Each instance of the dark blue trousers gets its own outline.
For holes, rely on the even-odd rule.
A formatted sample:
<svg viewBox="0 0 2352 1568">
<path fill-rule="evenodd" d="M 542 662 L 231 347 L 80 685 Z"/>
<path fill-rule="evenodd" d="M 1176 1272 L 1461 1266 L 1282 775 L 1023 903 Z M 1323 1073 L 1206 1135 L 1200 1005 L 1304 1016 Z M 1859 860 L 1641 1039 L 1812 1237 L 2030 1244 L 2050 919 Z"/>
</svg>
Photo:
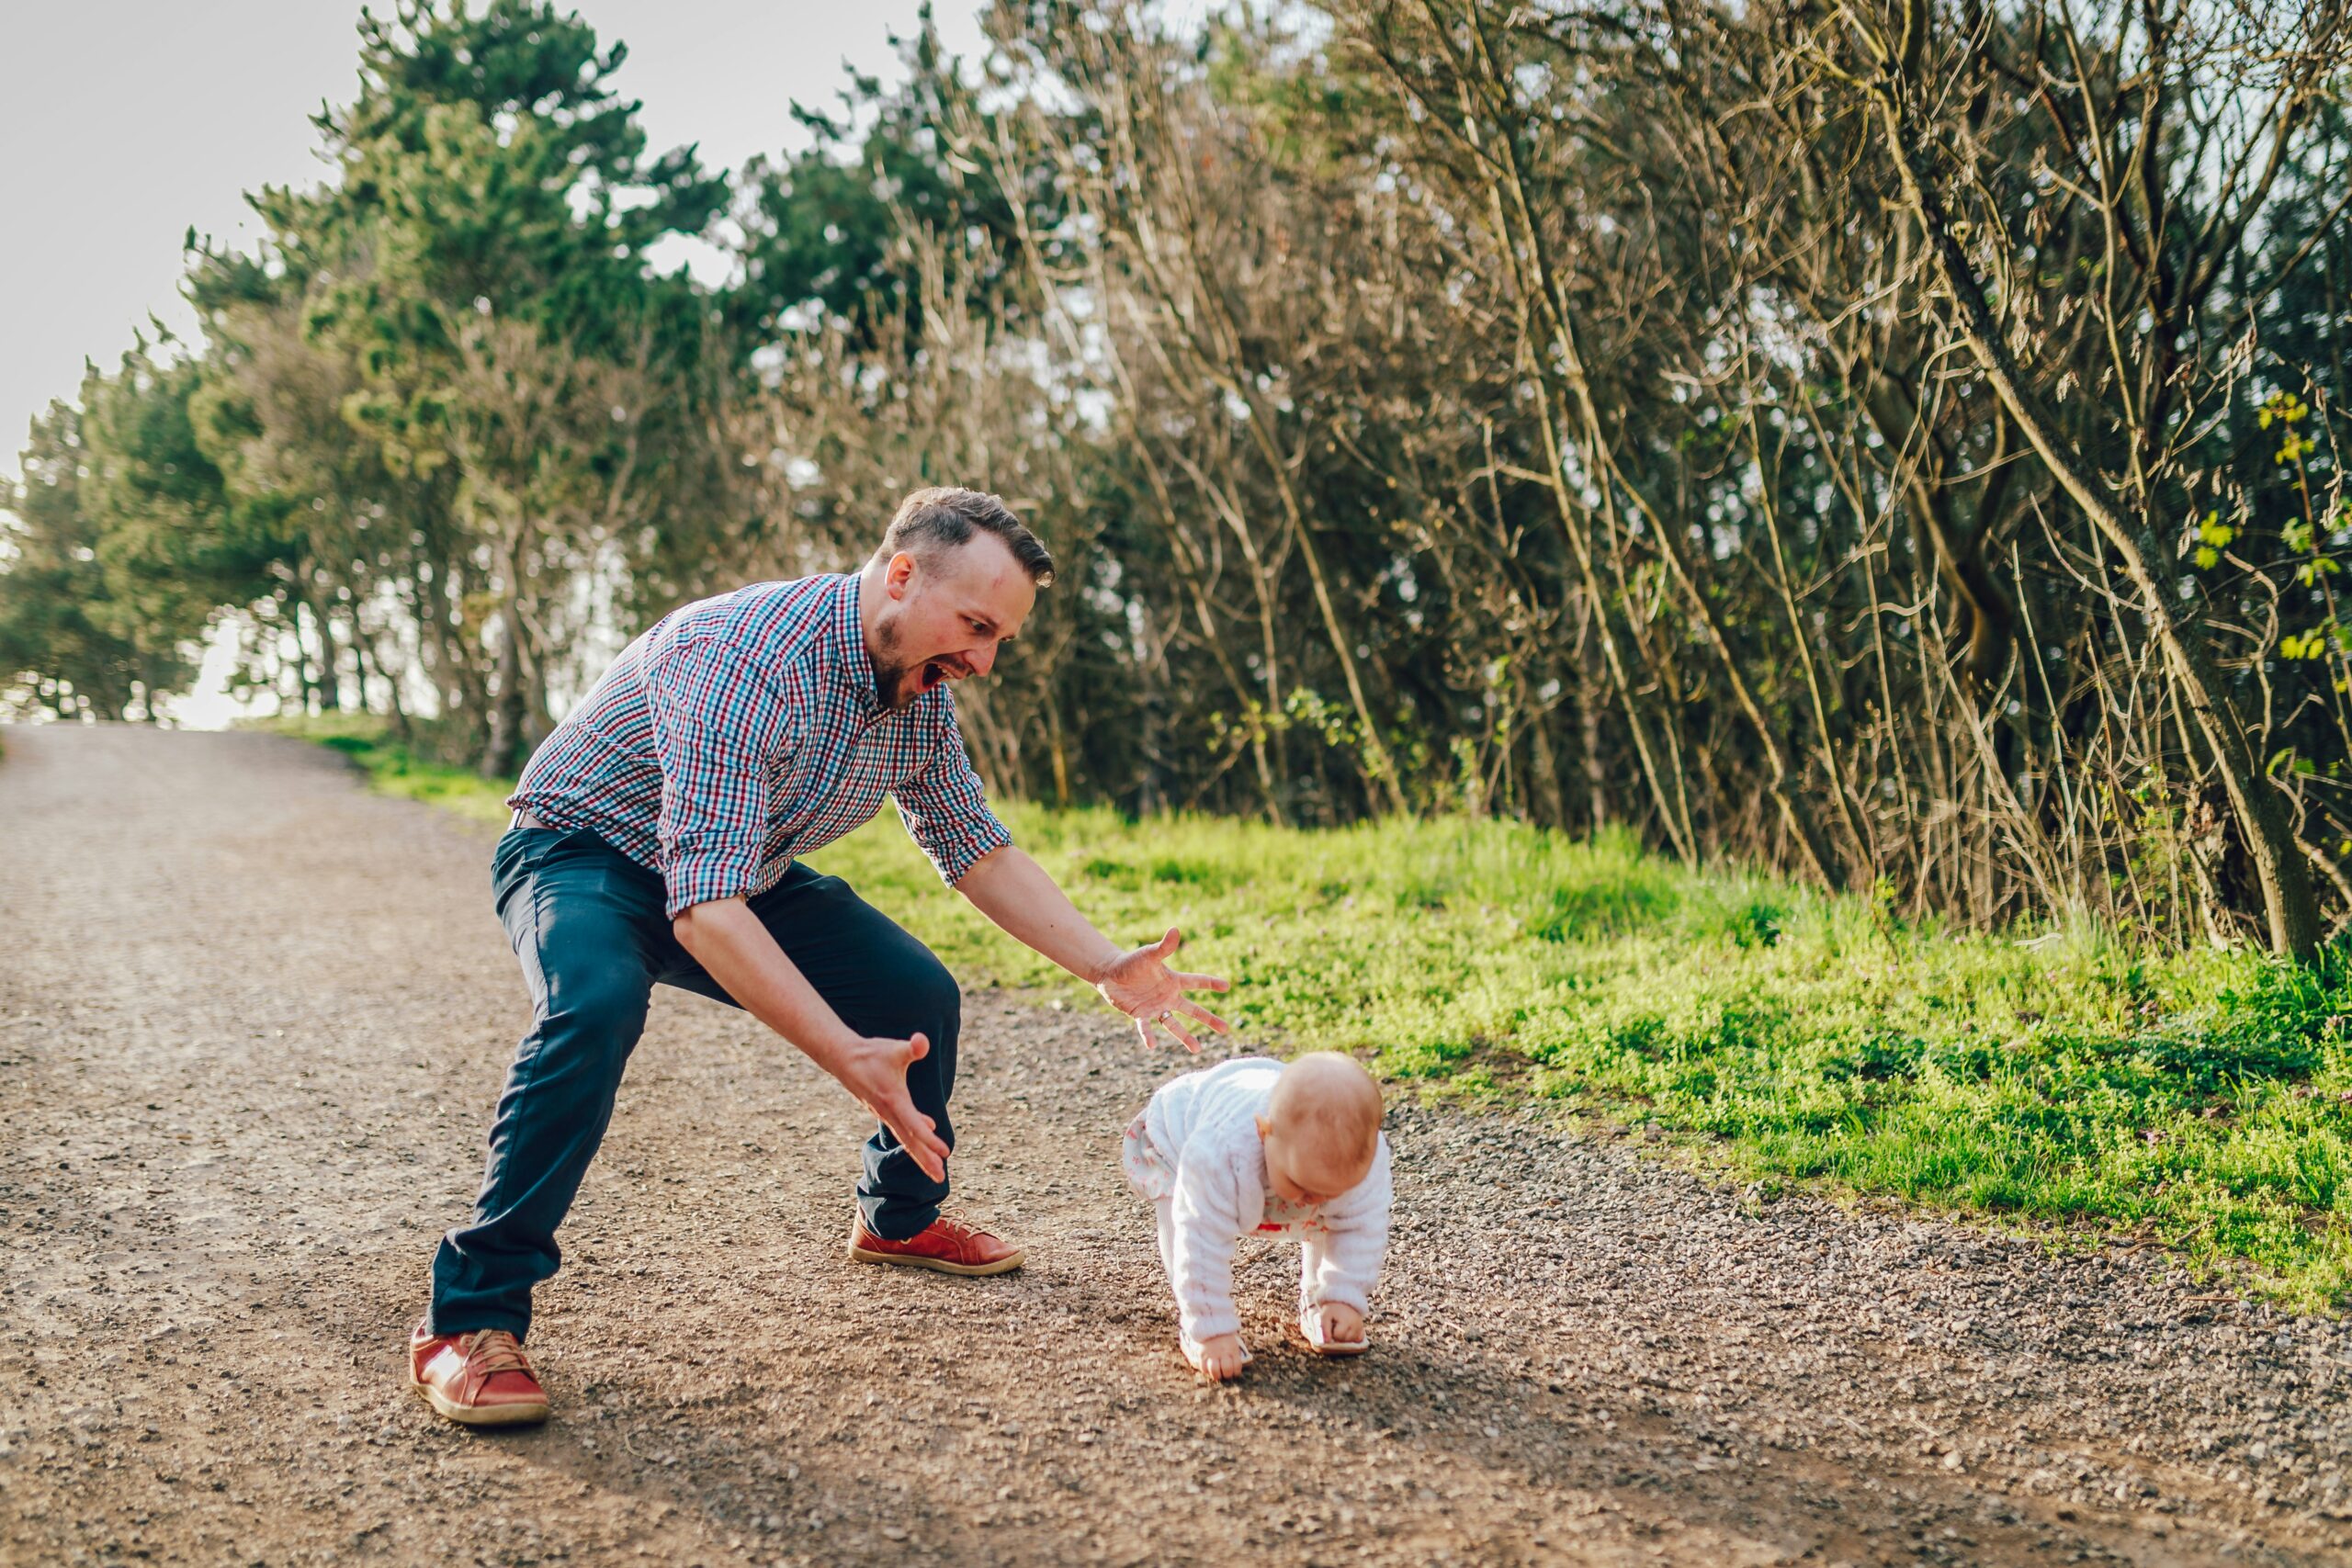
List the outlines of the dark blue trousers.
<svg viewBox="0 0 2352 1568">
<path fill-rule="evenodd" d="M 608 1125 L 625 1066 L 644 1028 L 652 987 L 662 983 L 736 1004 L 675 939 L 664 911 L 664 883 L 590 832 L 514 828 L 498 841 L 492 863 L 496 906 L 532 995 L 534 1023 L 520 1042 L 495 1113 L 483 1181 L 470 1224 L 447 1233 L 435 1256 L 429 1331 L 440 1335 L 490 1327 L 526 1333 L 532 1288 L 560 1267 L 556 1235 Z M 910 1098 L 953 1147 L 948 1105 L 955 1072 L 961 996 L 952 976 L 927 948 L 840 881 L 795 863 L 776 886 L 748 903 L 803 975 L 851 1028 L 869 1036 L 926 1035 L 931 1050 L 907 1075 Z M 874 1235 L 899 1240 L 932 1224 L 949 1188 L 926 1177 L 885 1127 L 866 1141 L 855 1201 Z"/>
</svg>

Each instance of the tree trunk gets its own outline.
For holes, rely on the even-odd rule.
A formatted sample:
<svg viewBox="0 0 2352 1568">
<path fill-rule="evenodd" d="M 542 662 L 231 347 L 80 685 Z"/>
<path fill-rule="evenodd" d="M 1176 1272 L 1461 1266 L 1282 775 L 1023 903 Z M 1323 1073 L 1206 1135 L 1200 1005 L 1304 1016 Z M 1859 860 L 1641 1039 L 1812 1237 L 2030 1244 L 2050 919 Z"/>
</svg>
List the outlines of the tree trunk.
<svg viewBox="0 0 2352 1568">
<path fill-rule="evenodd" d="M 526 705 L 523 684 L 521 647 L 522 630 L 514 594 L 509 593 L 501 615 L 503 634 L 497 660 L 495 690 L 489 716 L 487 738 L 478 769 L 487 778 L 507 778 L 517 771 L 516 752 L 520 746 Z"/>
<path fill-rule="evenodd" d="M 1597 835 L 1609 821 L 1606 772 L 1602 762 L 1600 730 L 1602 704 L 1595 699 L 1596 680 L 1590 667 L 1595 657 L 1589 645 L 1579 660 L 1579 679 L 1576 687 L 1581 761 L 1589 805 L 1589 831 Z"/>
<path fill-rule="evenodd" d="M 1530 741 L 1528 768 L 1532 813 L 1541 826 L 1557 830 L 1567 827 L 1566 800 L 1559 775 L 1558 762 L 1549 732 L 1555 710 L 1537 709 L 1530 711 L 1527 725 Z"/>
<path fill-rule="evenodd" d="M 318 686 L 322 709 L 330 713 L 338 712 L 342 709 L 341 690 L 338 668 L 339 651 L 333 628 L 332 616 L 323 602 L 311 604 L 311 615 L 319 646 L 319 671 Z"/>
<path fill-rule="evenodd" d="M 306 716 L 311 712 L 313 683 L 311 673 L 308 646 L 303 636 L 305 603 L 298 589 L 289 601 L 292 637 L 295 646 L 294 671 L 296 682 L 295 702 L 298 711 Z"/>
</svg>

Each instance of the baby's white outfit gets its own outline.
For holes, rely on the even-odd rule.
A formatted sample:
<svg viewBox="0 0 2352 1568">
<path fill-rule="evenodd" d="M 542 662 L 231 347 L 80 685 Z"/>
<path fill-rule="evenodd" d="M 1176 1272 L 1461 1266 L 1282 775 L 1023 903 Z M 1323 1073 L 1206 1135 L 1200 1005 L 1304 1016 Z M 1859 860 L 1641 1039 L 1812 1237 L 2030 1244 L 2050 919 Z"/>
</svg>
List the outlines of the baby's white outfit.
<svg viewBox="0 0 2352 1568">
<path fill-rule="evenodd" d="M 1184 1075 L 1162 1086 L 1126 1128 L 1122 1165 L 1132 1185 L 1157 1208 L 1161 1258 L 1179 1305 L 1181 1336 L 1189 1358 L 1206 1338 L 1239 1331 L 1232 1296 L 1232 1259 L 1239 1238 L 1250 1234 L 1294 1237 L 1302 1244 L 1301 1312 L 1337 1303 L 1364 1314 L 1385 1255 L 1391 1202 L 1390 1156 L 1385 1134 L 1380 1136 L 1370 1172 L 1356 1187 L 1318 1206 L 1294 1204 L 1270 1190 L 1263 1145 L 1255 1120 L 1264 1112 L 1283 1064 L 1269 1058 L 1249 1056 Z"/>
</svg>

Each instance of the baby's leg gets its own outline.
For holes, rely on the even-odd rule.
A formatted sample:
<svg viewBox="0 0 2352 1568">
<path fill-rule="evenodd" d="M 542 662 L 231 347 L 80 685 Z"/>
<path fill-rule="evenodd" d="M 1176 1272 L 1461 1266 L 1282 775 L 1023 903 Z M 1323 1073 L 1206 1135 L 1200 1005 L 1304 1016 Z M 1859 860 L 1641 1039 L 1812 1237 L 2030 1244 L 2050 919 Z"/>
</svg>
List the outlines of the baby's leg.
<svg viewBox="0 0 2352 1568">
<path fill-rule="evenodd" d="M 1164 1273 L 1173 1291 L 1176 1280 L 1175 1251 L 1175 1236 L 1172 1199 L 1163 1199 L 1153 1202 L 1157 1215 L 1159 1248 Z"/>
<path fill-rule="evenodd" d="M 1172 1198 L 1156 1201 L 1154 1204 L 1157 1216 L 1159 1250 L 1165 1275 L 1172 1293 L 1178 1289 L 1175 1258 L 1175 1231 Z M 1180 1321 L 1179 1336 L 1180 1347 L 1186 1360 L 1197 1370 L 1200 1364 L 1199 1346 L 1182 1333 Z"/>
</svg>

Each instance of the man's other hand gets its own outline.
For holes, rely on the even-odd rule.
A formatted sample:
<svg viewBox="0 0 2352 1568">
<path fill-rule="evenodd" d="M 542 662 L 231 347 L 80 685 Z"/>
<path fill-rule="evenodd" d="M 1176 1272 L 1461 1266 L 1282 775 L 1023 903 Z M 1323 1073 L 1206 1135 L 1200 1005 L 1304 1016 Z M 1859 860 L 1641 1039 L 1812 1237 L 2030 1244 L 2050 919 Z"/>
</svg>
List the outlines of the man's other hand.
<svg viewBox="0 0 2352 1568">
<path fill-rule="evenodd" d="M 1220 1032 L 1230 1032 L 1227 1023 L 1184 996 L 1185 991 L 1202 989 L 1223 993 L 1230 985 L 1223 977 L 1171 970 L 1167 963 L 1182 943 L 1180 931 L 1171 927 L 1159 942 L 1120 954 L 1093 976 L 1098 990 L 1112 1006 L 1134 1019 L 1138 1038 L 1148 1049 L 1157 1044 L 1151 1031 L 1155 1025 L 1167 1030 L 1190 1051 L 1199 1052 L 1199 1042 L 1176 1017 L 1182 1012 Z"/>
</svg>

